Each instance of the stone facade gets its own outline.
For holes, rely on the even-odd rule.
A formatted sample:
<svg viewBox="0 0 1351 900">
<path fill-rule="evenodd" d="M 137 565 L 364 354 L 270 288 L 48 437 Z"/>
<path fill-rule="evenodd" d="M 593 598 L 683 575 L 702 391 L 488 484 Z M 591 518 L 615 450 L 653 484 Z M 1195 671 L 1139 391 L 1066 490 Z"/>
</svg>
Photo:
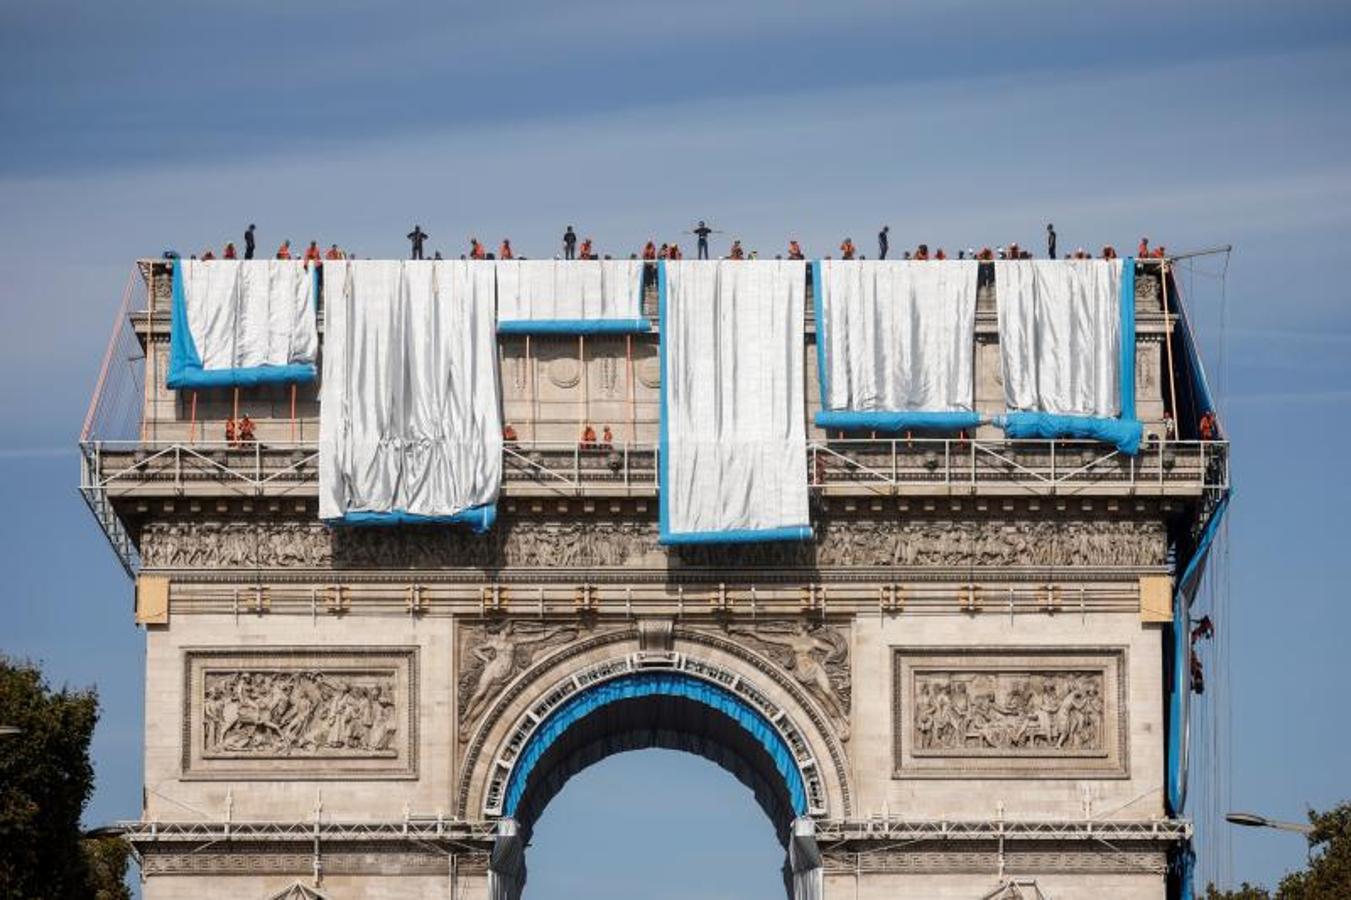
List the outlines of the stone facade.
<svg viewBox="0 0 1351 900">
<path fill-rule="evenodd" d="M 333 530 L 317 522 L 303 489 L 266 503 L 222 487 L 216 495 L 128 497 L 119 510 L 138 543 L 144 572 L 169 579 L 167 621 L 146 626 L 145 828 L 135 836 L 148 900 L 321 896 L 332 899 L 486 898 L 491 830 L 523 748 L 546 717 L 589 686 L 635 673 L 662 673 L 710 686 L 763 715 L 767 734 L 787 747 L 810 814 L 824 828 L 893 821 L 967 823 L 966 836 L 888 840 L 859 830 L 823 846 L 827 898 L 978 898 L 1021 878 L 1056 900 L 1103 897 L 1162 900 L 1169 839 L 993 838 L 1000 822 L 1146 822 L 1164 819 L 1163 633 L 1140 616 L 1140 578 L 1166 574 L 1178 525 L 1195 512 L 1196 496 L 1096 495 L 1091 484 L 1067 495 L 1045 484 L 999 495 L 972 483 L 814 501 L 815 542 L 667 550 L 658 544 L 655 504 L 637 495 L 608 500 L 542 491 L 505 504 L 496 527 L 483 537 L 444 527 Z M 526 441 L 575 442 L 578 403 L 622 440 L 654 441 L 659 373 L 654 338 L 502 339 L 504 414 Z M 1155 285 L 1138 284 L 1140 414 L 1156 428 L 1163 415 L 1162 324 Z M 983 410 L 1001 404 L 997 339 L 987 301 L 978 316 L 977 401 Z M 188 409 L 155 378 L 147 396 L 147 439 L 186 439 Z M 290 439 L 289 397 L 266 389 L 243 398 L 265 441 Z M 139 319 L 153 373 L 165 360 L 167 280 L 161 269 L 152 281 L 160 312 Z M 297 396 L 296 440 L 314 440 L 317 397 Z M 198 422 L 223 418 L 231 397 L 198 397 Z"/>
</svg>

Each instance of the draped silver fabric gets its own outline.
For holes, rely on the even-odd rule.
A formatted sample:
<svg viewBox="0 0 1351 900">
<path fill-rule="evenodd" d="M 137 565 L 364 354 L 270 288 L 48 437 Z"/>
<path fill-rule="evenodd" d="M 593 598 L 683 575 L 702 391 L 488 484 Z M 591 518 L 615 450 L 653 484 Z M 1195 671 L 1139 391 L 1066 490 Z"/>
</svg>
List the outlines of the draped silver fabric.
<svg viewBox="0 0 1351 900">
<path fill-rule="evenodd" d="M 303 262 L 296 260 L 180 260 L 188 325 L 204 371 L 315 362 L 318 340 L 312 292 L 312 275 Z"/>
<path fill-rule="evenodd" d="M 821 268 L 821 305 L 825 328 L 825 409 L 867 411 L 973 411 L 974 333 L 978 263 L 974 261 L 855 261 L 825 260 L 817 263 Z"/>
<path fill-rule="evenodd" d="M 803 375 L 805 263 L 801 261 L 667 261 L 667 296 L 662 338 L 666 364 L 664 391 L 667 438 L 667 497 L 670 532 L 721 532 L 802 526 L 809 523 Z"/>
<path fill-rule="evenodd" d="M 522 894 L 526 875 L 523 844 L 518 824 L 512 817 L 499 820 L 489 860 L 488 874 L 489 888 L 489 900 L 519 900 Z"/>
<path fill-rule="evenodd" d="M 509 260 L 496 262 L 499 319 L 506 321 L 637 319 L 641 317 L 641 282 L 643 263 L 637 260 Z"/>
<path fill-rule="evenodd" d="M 789 866 L 791 874 L 793 900 L 824 900 L 824 880 L 823 861 L 815 835 L 815 822 L 807 817 L 799 817 L 793 821 L 789 844 Z"/>
<path fill-rule="evenodd" d="M 994 266 L 1001 356 L 1006 405 L 1011 410 L 1109 418 L 1120 414 L 1121 292 L 1122 260 L 1043 260 L 995 261 Z"/>
<path fill-rule="evenodd" d="M 465 261 L 360 261 L 326 262 L 324 283 L 325 341 L 320 430 L 320 517 L 332 520 L 350 512 L 399 512 L 427 516 L 446 516 L 496 500 L 501 478 L 501 430 L 492 263 Z"/>
</svg>

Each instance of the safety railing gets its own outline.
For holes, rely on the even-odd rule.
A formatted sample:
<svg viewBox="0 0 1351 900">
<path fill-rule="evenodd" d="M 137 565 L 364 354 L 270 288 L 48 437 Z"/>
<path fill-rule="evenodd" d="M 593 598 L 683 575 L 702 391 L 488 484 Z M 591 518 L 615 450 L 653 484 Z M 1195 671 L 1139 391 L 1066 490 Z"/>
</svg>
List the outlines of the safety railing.
<svg viewBox="0 0 1351 900">
<path fill-rule="evenodd" d="M 1085 494 L 1101 488 L 1140 494 L 1188 493 L 1228 489 L 1227 442 L 1181 441 L 1148 443 L 1137 456 L 1128 456 L 1102 444 L 1078 441 L 955 439 L 858 439 L 811 441 L 807 445 L 808 483 L 815 492 L 873 494 L 1018 492 L 1034 494 Z M 235 493 L 247 496 L 312 493 L 318 478 L 318 449 L 314 443 L 214 443 L 93 441 L 82 443 L 82 490 L 121 493 Z M 658 486 L 658 448 L 651 442 L 575 443 L 512 440 L 503 447 L 503 493 L 553 493 L 572 496 L 609 492 L 652 493 Z"/>
</svg>

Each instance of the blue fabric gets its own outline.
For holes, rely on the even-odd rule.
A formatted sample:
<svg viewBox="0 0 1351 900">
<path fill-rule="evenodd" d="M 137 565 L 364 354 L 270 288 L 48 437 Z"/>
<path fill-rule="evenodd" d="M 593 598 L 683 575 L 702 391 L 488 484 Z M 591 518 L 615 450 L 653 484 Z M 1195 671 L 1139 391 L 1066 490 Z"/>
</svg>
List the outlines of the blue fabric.
<svg viewBox="0 0 1351 900">
<path fill-rule="evenodd" d="M 174 265 L 172 279 L 171 324 L 171 344 L 166 386 L 170 389 L 204 389 L 234 387 L 250 387 L 268 384 L 300 384 L 314 382 L 317 376 L 317 367 L 309 363 L 207 370 L 203 368 L 201 358 L 189 328 L 181 266 Z M 312 298 L 317 295 L 317 273 L 312 278 Z"/>
<path fill-rule="evenodd" d="M 975 428 L 981 421 L 980 413 L 961 411 L 863 411 L 830 409 L 828 400 L 830 387 L 827 354 L 827 334 L 820 260 L 811 263 L 813 278 L 813 302 L 816 330 L 816 349 L 821 408 L 814 418 L 817 427 L 845 430 L 866 430 L 896 432 L 915 431 L 952 431 Z"/>
<path fill-rule="evenodd" d="M 1136 420 L 1136 356 L 1135 295 L 1134 278 L 1135 260 L 1132 256 L 1123 259 L 1119 302 L 1120 314 L 1120 419 L 1127 421 Z"/>
<path fill-rule="evenodd" d="M 558 334 L 573 335 L 645 333 L 651 331 L 651 323 L 646 317 L 635 319 L 610 319 L 578 320 L 564 319 L 542 320 L 506 320 L 498 322 L 497 331 L 502 334 Z"/>
<path fill-rule="evenodd" d="M 794 526 L 760 530 L 740 529 L 712 532 L 671 532 L 669 528 L 669 447 L 667 398 L 668 366 L 666 344 L 667 274 L 664 260 L 658 262 L 658 291 L 660 338 L 659 347 L 660 381 L 659 474 L 659 544 L 667 546 L 724 544 L 789 541 L 805 541 L 813 539 L 813 531 L 810 525 Z"/>
<path fill-rule="evenodd" d="M 1105 418 L 1065 415 L 1031 411 L 1015 411 L 996 418 L 993 423 L 1003 428 L 1009 437 L 1053 439 L 1058 438 L 1090 439 L 1115 445 L 1118 450 L 1128 455 L 1138 454 L 1143 436 L 1143 424 L 1137 419 L 1135 395 L 1136 372 L 1135 361 L 1136 344 L 1134 275 L 1135 257 L 1127 257 L 1123 259 L 1119 303 L 1120 329 L 1119 389 L 1120 397 L 1120 415 L 1116 418 Z"/>
<path fill-rule="evenodd" d="M 841 410 L 822 410 L 815 415 L 815 423 L 818 427 L 846 430 L 868 430 L 898 432 L 915 431 L 954 431 L 974 428 L 981 423 L 980 413 L 970 412 L 882 411 L 872 412 Z"/>
<path fill-rule="evenodd" d="M 414 514 L 401 510 L 385 512 L 351 511 L 339 518 L 325 520 L 328 524 L 338 526 L 391 526 L 425 524 L 466 524 L 477 534 L 487 533 L 495 521 L 497 513 L 496 504 L 485 504 L 468 508 L 447 516 L 433 516 Z"/>
<path fill-rule="evenodd" d="M 814 535 L 812 525 L 788 526 L 769 529 L 734 529 L 712 532 L 689 532 L 671 533 L 663 526 L 659 538 L 659 543 L 666 546 L 728 544 L 759 542 L 794 541 L 811 541 Z"/>
<path fill-rule="evenodd" d="M 1188 760 L 1184 740 L 1189 705 L 1190 679 L 1190 614 L 1191 602 L 1199 586 L 1204 564 L 1228 507 L 1230 496 L 1226 494 L 1217 503 L 1195 548 L 1185 564 L 1175 586 L 1174 607 L 1171 640 L 1172 658 L 1167 747 L 1167 798 L 1170 815 L 1180 816 L 1185 809 Z"/>
<path fill-rule="evenodd" d="M 794 757 L 789 747 L 772 725 L 762 714 L 737 696 L 717 685 L 681 672 L 640 672 L 622 676 L 587 688 L 574 695 L 552 712 L 531 736 L 521 751 L 506 788 L 503 810 L 504 816 L 514 816 L 527 787 L 530 776 L 545 753 L 570 727 L 592 712 L 608 704 L 627 699 L 655 696 L 681 697 L 699 702 L 726 715 L 738 724 L 764 748 L 783 780 L 794 814 L 805 815 L 807 811 L 806 790 Z"/>
<path fill-rule="evenodd" d="M 1115 445 L 1122 452 L 1132 456 L 1138 453 L 1143 435 L 1143 424 L 1137 419 L 1115 419 L 1081 416 L 1070 416 L 1039 412 L 1018 411 L 996 417 L 994 423 L 1003 428 L 1007 436 L 1014 438 L 1031 438 L 1050 439 L 1061 438 L 1090 439 Z"/>
</svg>

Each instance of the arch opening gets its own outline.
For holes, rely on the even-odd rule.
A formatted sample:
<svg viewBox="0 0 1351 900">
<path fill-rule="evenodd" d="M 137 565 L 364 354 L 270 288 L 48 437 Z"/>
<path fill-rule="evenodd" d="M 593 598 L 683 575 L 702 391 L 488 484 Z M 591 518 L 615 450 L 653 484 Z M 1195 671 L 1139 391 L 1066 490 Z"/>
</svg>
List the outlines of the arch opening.
<svg viewBox="0 0 1351 900">
<path fill-rule="evenodd" d="M 693 753 L 714 762 L 749 788 L 773 825 L 781 844 L 787 845 L 792 821 L 808 812 L 807 788 L 792 750 L 771 721 L 742 698 L 719 685 L 676 671 L 634 672 L 585 688 L 552 711 L 523 745 L 506 786 L 502 813 L 518 822 L 525 842 L 544 808 L 573 775 L 613 754 L 647 748 L 662 748 Z"/>
</svg>

